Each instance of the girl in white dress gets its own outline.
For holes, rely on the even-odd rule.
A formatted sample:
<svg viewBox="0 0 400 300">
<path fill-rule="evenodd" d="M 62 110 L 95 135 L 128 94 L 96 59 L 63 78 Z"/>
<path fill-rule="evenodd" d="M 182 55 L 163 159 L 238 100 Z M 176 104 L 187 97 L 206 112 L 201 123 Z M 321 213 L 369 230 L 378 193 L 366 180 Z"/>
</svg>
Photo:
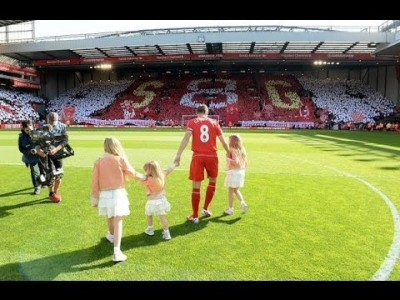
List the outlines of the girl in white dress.
<svg viewBox="0 0 400 300">
<path fill-rule="evenodd" d="M 93 169 L 92 182 L 91 201 L 92 207 L 98 207 L 99 215 L 107 217 L 107 223 L 109 232 L 106 236 L 107 240 L 114 245 L 114 250 L 113 261 L 118 262 L 127 260 L 127 256 L 120 250 L 123 226 L 122 217 L 130 214 L 129 203 L 125 186 L 128 179 L 143 179 L 145 177 L 136 172 L 127 159 L 125 152 L 119 140 L 113 137 L 107 137 L 104 141 L 104 148 L 105 154 L 95 162 Z"/>
<path fill-rule="evenodd" d="M 166 215 L 171 208 L 171 206 L 166 197 L 165 186 L 165 177 L 171 173 L 175 168 L 177 164 L 172 164 L 168 169 L 162 170 L 159 163 L 153 160 L 146 163 L 144 166 L 145 175 L 146 179 L 140 183 L 146 187 L 147 200 L 145 208 L 145 212 L 147 219 L 147 226 L 145 233 L 150 236 L 154 236 L 153 216 L 159 216 L 163 229 L 162 237 L 166 240 L 170 240 L 171 238 L 168 221 Z"/>
<path fill-rule="evenodd" d="M 234 197 L 236 196 L 241 203 L 242 213 L 246 213 L 248 206 L 245 201 L 242 194 L 239 189 L 244 186 L 245 176 L 245 170 L 247 166 L 247 156 L 245 148 L 239 135 L 230 135 L 229 138 L 229 145 L 230 151 L 227 157 L 227 175 L 225 181 L 225 187 L 228 187 L 228 191 L 229 207 L 225 211 L 226 214 L 231 215 L 234 213 Z"/>
</svg>

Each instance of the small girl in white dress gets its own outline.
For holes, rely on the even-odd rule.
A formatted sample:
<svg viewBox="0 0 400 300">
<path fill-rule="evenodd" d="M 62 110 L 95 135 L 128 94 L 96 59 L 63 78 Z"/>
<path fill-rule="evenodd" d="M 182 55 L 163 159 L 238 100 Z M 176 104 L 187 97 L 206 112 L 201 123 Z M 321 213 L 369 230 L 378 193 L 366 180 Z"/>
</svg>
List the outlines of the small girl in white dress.
<svg viewBox="0 0 400 300">
<path fill-rule="evenodd" d="M 246 213 L 248 206 L 245 201 L 239 189 L 244 186 L 245 176 L 245 170 L 247 166 L 247 155 L 241 139 L 239 135 L 230 135 L 229 138 L 229 145 L 230 151 L 227 157 L 227 174 L 224 185 L 228 187 L 228 191 L 229 207 L 225 211 L 226 214 L 231 215 L 234 213 L 234 206 L 233 208 L 235 194 L 241 204 L 242 213 Z"/>
<path fill-rule="evenodd" d="M 165 186 L 165 177 L 171 173 L 175 169 L 176 165 L 174 164 L 167 169 L 162 171 L 158 162 L 153 160 L 146 163 L 143 168 L 144 168 L 146 179 L 139 182 L 146 187 L 147 200 L 145 208 L 145 213 L 147 217 L 147 223 L 148 227 L 146 228 L 145 233 L 150 236 L 154 236 L 153 216 L 159 216 L 163 229 L 162 237 L 166 240 L 170 240 L 171 238 L 168 221 L 166 215 L 171 208 L 171 206 L 166 197 Z"/>
</svg>

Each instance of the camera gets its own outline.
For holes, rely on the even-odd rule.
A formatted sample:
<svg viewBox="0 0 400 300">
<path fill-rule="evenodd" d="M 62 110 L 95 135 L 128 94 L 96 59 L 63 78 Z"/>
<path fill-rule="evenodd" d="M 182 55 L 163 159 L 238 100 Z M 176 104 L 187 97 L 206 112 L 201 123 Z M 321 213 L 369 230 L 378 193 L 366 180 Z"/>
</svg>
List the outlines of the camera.
<svg viewBox="0 0 400 300">
<path fill-rule="evenodd" d="M 53 144 L 54 147 L 55 140 L 53 135 L 47 130 L 34 130 L 30 132 L 31 140 L 35 148 L 31 150 L 36 153 L 38 148 L 42 149 L 47 154 Z"/>
<path fill-rule="evenodd" d="M 56 169 L 52 160 L 55 159 L 61 159 L 69 157 L 74 155 L 74 151 L 70 145 L 66 144 L 63 148 L 53 155 L 49 155 L 50 150 L 56 147 L 62 143 L 65 139 L 66 135 L 60 134 L 52 134 L 50 131 L 52 127 L 44 127 L 44 129 L 31 131 L 30 134 L 33 147 L 31 151 L 32 154 L 37 154 L 40 149 L 45 153 L 45 157 L 40 157 L 39 163 L 40 163 L 41 174 L 39 179 L 43 186 L 44 185 L 51 186 L 56 179 L 61 179 L 63 173 L 63 169 Z"/>
<path fill-rule="evenodd" d="M 46 155 L 49 151 L 54 148 L 61 144 L 65 136 L 61 134 L 53 134 L 48 130 L 33 130 L 30 134 L 32 143 L 34 147 L 31 151 L 32 154 L 37 154 L 38 150 L 42 149 Z M 56 159 L 60 159 L 69 157 L 74 155 L 74 151 L 70 145 L 66 143 L 65 147 L 52 156 Z"/>
</svg>

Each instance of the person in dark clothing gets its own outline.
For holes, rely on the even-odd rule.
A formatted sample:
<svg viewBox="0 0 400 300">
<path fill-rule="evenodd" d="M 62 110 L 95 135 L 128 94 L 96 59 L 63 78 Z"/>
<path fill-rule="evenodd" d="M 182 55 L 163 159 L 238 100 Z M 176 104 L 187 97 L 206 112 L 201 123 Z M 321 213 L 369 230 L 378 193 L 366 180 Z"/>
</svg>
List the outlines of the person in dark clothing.
<svg viewBox="0 0 400 300">
<path fill-rule="evenodd" d="M 39 161 L 39 155 L 43 153 L 36 151 L 33 145 L 31 140 L 30 133 L 33 129 L 33 125 L 32 121 L 28 120 L 22 122 L 21 134 L 19 134 L 18 143 L 19 151 L 23 154 L 22 159 L 26 166 L 26 167 L 30 166 L 31 178 L 34 189 L 34 194 L 40 194 L 41 186 L 41 179 L 40 181 L 41 171 Z"/>
<path fill-rule="evenodd" d="M 47 125 L 50 125 L 50 133 L 54 136 L 59 136 L 61 139 L 55 147 L 51 148 L 47 155 L 48 163 L 52 166 L 54 178 L 54 181 L 51 182 L 49 186 L 49 198 L 52 202 L 56 203 L 61 202 L 62 198 L 58 191 L 61 184 L 63 173 L 63 159 L 57 156 L 57 152 L 61 151 L 68 143 L 67 126 L 63 123 L 59 121 L 59 115 L 55 112 L 50 112 L 47 116 Z"/>
</svg>

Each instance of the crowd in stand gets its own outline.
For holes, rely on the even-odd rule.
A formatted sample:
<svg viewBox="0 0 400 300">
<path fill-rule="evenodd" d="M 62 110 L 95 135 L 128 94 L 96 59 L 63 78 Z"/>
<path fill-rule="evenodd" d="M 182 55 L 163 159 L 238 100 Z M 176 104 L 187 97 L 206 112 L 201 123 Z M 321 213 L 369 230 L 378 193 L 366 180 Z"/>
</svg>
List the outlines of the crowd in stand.
<svg viewBox="0 0 400 300">
<path fill-rule="evenodd" d="M 22 120 L 27 120 L 38 121 L 40 116 L 33 108 L 32 104 L 44 104 L 45 102 L 42 98 L 34 96 L 34 95 L 20 91 L 4 89 L 0 89 L 0 121 L 3 123 L 16 123 Z"/>
<path fill-rule="evenodd" d="M 190 115 L 194 107 L 200 104 L 208 105 L 212 114 L 219 115 L 222 122 L 226 119 L 228 106 L 236 105 L 241 121 L 253 122 L 268 121 L 304 124 L 315 123 L 315 127 L 326 128 L 328 124 L 338 124 L 343 128 L 352 128 L 353 124 L 361 124 L 367 128 L 385 129 L 388 122 L 384 122 L 383 126 L 379 125 L 381 120 L 396 113 L 396 108 L 393 102 L 357 80 L 321 79 L 303 77 L 248 74 L 223 74 L 218 76 L 214 75 L 162 76 L 158 78 L 143 78 L 135 80 L 88 82 L 70 90 L 48 103 L 47 110 L 61 113 L 63 107 L 75 107 L 75 121 L 78 122 L 86 118 L 105 120 L 128 119 L 154 120 L 159 124 L 180 124 L 183 115 Z M 13 123 L 28 119 L 35 121 L 39 120 L 39 115 L 30 104 L 37 103 L 43 104 L 45 100 L 20 91 L 0 89 L 0 122 L 5 123 Z M 397 122 L 391 122 L 390 130 L 397 128 Z"/>
<path fill-rule="evenodd" d="M 48 110 L 50 111 L 61 112 L 63 106 L 68 107 L 73 106 L 77 109 L 75 111 L 76 113 L 75 118 L 78 119 L 85 118 L 99 110 L 103 109 L 111 104 L 115 99 L 117 94 L 127 89 L 132 82 L 128 80 L 123 80 L 119 81 L 89 82 L 69 90 L 65 93 L 54 99 L 49 103 Z"/>
<path fill-rule="evenodd" d="M 395 106 L 393 102 L 359 81 L 353 80 L 331 79 L 333 78 L 321 79 L 310 78 L 304 77 L 297 78 L 304 89 L 311 92 L 312 100 L 317 108 L 327 110 L 333 117 L 334 123 L 344 123 L 356 121 L 358 123 L 364 123 L 375 122 L 374 117 L 381 115 L 385 117 L 393 113 Z"/>
</svg>

